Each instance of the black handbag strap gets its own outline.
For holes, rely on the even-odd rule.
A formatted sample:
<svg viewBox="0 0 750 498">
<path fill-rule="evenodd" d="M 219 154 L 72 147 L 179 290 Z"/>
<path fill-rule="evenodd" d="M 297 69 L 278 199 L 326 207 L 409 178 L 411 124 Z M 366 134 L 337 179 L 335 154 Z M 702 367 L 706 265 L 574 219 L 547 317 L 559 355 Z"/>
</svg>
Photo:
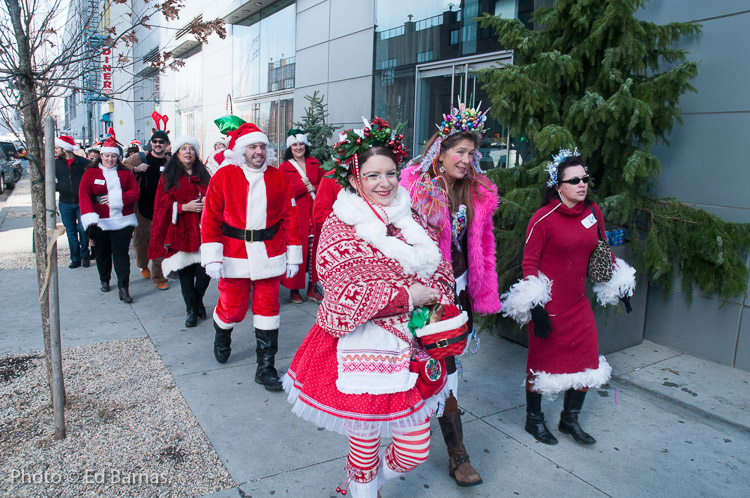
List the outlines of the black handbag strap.
<svg viewBox="0 0 750 498">
<path fill-rule="evenodd" d="M 593 209 L 593 204 L 590 204 L 589 206 L 594 217 L 597 223 L 597 225 L 599 225 L 599 221 L 597 217 L 596 216 L 595 212 Z M 606 240 L 602 235 L 601 231 L 598 227 L 597 230 L 598 240 Z"/>
</svg>

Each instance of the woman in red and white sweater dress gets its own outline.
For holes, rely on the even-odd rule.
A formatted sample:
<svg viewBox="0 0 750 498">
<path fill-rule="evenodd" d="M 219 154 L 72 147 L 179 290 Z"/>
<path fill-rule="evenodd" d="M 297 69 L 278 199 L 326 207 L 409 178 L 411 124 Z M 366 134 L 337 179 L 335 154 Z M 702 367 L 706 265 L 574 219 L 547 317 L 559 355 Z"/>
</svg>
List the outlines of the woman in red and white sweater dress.
<svg viewBox="0 0 750 498">
<path fill-rule="evenodd" d="M 557 439 L 546 427 L 541 409 L 541 396 L 565 392 L 564 406 L 558 428 L 582 444 L 594 444 L 595 439 L 582 430 L 578 418 L 588 388 L 598 388 L 609 380 L 612 370 L 604 357 L 599 355 L 597 330 L 593 312 L 586 294 L 586 282 L 589 257 L 597 245 L 598 233 L 604 234 L 604 223 L 600 207 L 586 199 L 589 179 L 583 160 L 575 151 L 563 150 L 548 165 L 549 178 L 542 205 L 529 222 L 522 266 L 524 279 L 503 296 L 503 313 L 522 323 L 529 323 L 529 341 L 526 386 L 527 410 L 526 431 L 544 444 L 557 444 Z M 614 304 L 624 298 L 627 307 L 635 285 L 635 270 L 623 261 L 613 257 L 613 277 L 609 282 L 595 284 L 594 289 L 601 304 Z"/>
<path fill-rule="evenodd" d="M 162 268 L 164 275 L 170 278 L 179 278 L 187 315 L 185 323 L 186 327 L 196 327 L 198 318 L 206 318 L 206 310 L 202 300 L 211 280 L 200 263 L 200 219 L 210 178 L 208 170 L 199 159 L 200 148 L 197 140 L 190 136 L 176 138 L 172 149 L 177 151 L 168 161 L 158 184 L 154 205 L 154 216 L 148 253 L 150 259 L 164 258 L 162 262 Z"/>
</svg>

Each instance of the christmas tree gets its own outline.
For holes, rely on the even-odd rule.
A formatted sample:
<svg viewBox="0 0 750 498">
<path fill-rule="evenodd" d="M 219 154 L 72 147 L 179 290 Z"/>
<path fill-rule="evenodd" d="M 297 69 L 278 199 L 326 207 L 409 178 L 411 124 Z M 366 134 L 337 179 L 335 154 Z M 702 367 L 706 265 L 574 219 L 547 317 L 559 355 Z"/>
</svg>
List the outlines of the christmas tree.
<svg viewBox="0 0 750 498">
<path fill-rule="evenodd" d="M 294 125 L 300 128 L 305 132 L 310 143 L 311 155 L 323 163 L 331 158 L 331 148 L 328 143 L 331 138 L 336 127 L 327 123 L 328 114 L 324 100 L 324 95 L 318 96 L 318 91 L 315 91 L 312 96 L 305 96 L 305 99 L 311 104 L 305 110 L 305 114 L 300 122 L 295 122 Z"/>
<path fill-rule="evenodd" d="M 501 293 L 520 278 L 525 234 L 529 218 L 539 207 L 547 176 L 544 167 L 559 149 L 578 147 L 591 175 L 590 197 L 602 207 L 607 221 L 631 230 L 630 243 L 638 270 L 647 272 L 649 281 L 669 291 L 675 270 L 679 271 L 686 296 L 690 297 L 694 284 L 704 293 L 715 293 L 727 299 L 746 291 L 748 271 L 739 254 L 750 245 L 750 225 L 728 223 L 705 211 L 672 199 L 655 197 L 649 192 L 661 173 L 660 161 L 649 151 L 658 143 L 669 144 L 667 138 L 676 121 L 681 123 L 679 97 L 687 91 L 695 91 L 689 81 L 697 75 L 697 64 L 687 60 L 687 52 L 674 46 L 677 40 L 700 32 L 699 23 L 674 23 L 659 25 L 637 19 L 635 14 L 645 0 L 613 0 L 601 1 L 555 0 L 551 7 L 537 9 L 531 18 L 536 29 L 528 29 L 518 20 L 484 15 L 480 25 L 494 30 L 501 45 L 514 51 L 514 65 L 483 70 L 482 81 L 492 100 L 492 115 L 509 127 L 512 135 L 529 138 L 535 159 L 515 168 L 490 171 L 490 177 L 497 183 L 503 201 L 496 218 L 499 283 Z"/>
</svg>

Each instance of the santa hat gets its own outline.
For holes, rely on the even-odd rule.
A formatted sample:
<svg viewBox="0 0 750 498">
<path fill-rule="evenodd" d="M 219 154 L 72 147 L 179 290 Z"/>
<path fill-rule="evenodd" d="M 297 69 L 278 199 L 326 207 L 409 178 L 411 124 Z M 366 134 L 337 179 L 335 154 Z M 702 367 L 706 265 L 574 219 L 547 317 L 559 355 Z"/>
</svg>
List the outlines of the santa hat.
<svg viewBox="0 0 750 498">
<path fill-rule="evenodd" d="M 270 165 L 275 161 L 276 157 L 275 151 L 269 147 L 270 144 L 267 135 L 260 130 L 257 126 L 252 123 L 245 123 L 236 130 L 227 133 L 230 138 L 227 149 L 225 152 L 225 163 L 241 166 L 245 163 L 244 155 L 246 147 L 251 144 L 262 143 L 267 146 L 267 150 L 266 165 Z"/>
<path fill-rule="evenodd" d="M 175 153 L 179 150 L 182 145 L 188 144 L 193 146 L 195 150 L 197 157 L 200 157 L 200 147 L 199 143 L 197 139 L 191 136 L 184 135 L 177 138 L 175 140 L 172 144 L 172 149 Z"/>
<path fill-rule="evenodd" d="M 73 138 L 71 136 L 61 135 L 55 139 L 55 147 L 59 147 L 68 152 L 74 152 L 76 145 Z"/>
<path fill-rule="evenodd" d="M 117 154 L 119 157 L 122 153 L 121 144 L 116 140 L 116 136 L 113 128 L 109 126 L 108 132 L 109 136 L 104 140 L 100 149 L 100 154 L 110 153 L 113 154 Z"/>
<path fill-rule="evenodd" d="M 131 146 L 140 146 L 141 144 L 141 142 L 139 140 L 135 139 L 133 140 L 131 140 L 129 144 Z"/>
<path fill-rule="evenodd" d="M 310 147 L 310 144 L 306 135 L 303 130 L 297 129 L 291 129 L 288 131 L 286 143 L 287 147 L 291 147 L 294 143 L 302 143 Z"/>
</svg>

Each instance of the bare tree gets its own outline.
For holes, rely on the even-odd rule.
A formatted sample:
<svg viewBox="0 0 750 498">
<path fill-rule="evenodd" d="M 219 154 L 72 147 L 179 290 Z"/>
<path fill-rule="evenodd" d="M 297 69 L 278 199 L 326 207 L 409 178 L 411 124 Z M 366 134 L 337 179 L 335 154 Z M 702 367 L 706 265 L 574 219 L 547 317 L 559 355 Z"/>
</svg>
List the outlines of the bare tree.
<svg viewBox="0 0 750 498">
<path fill-rule="evenodd" d="M 61 18 L 64 8 L 62 0 L 2 0 L 0 7 L 0 117 L 12 131 L 16 115 L 20 113 L 22 129 L 18 130 L 26 142 L 31 186 L 33 225 L 40 307 L 48 373 L 50 380 L 50 315 L 48 291 L 45 283 L 48 279 L 47 248 L 47 234 L 45 224 L 45 153 L 43 143 L 42 116 L 50 110 L 51 101 L 71 90 L 95 92 L 102 89 L 85 85 L 88 61 L 99 60 L 103 52 L 110 51 L 112 65 L 120 69 L 132 66 L 133 62 L 123 51 L 139 41 L 136 34 L 141 29 L 155 29 L 150 20 L 162 15 L 167 21 L 179 19 L 180 10 L 184 7 L 183 0 L 83 0 L 70 2 L 87 8 L 73 12 L 66 20 Z M 100 28 L 102 15 L 112 4 L 127 5 L 129 11 L 128 20 L 109 27 L 92 41 L 91 31 Z M 206 22 L 196 20 L 190 24 L 189 30 L 200 43 L 205 43 L 210 35 L 227 36 L 222 19 Z M 149 64 L 161 71 L 177 68 L 182 64 L 165 51 Z"/>
</svg>

